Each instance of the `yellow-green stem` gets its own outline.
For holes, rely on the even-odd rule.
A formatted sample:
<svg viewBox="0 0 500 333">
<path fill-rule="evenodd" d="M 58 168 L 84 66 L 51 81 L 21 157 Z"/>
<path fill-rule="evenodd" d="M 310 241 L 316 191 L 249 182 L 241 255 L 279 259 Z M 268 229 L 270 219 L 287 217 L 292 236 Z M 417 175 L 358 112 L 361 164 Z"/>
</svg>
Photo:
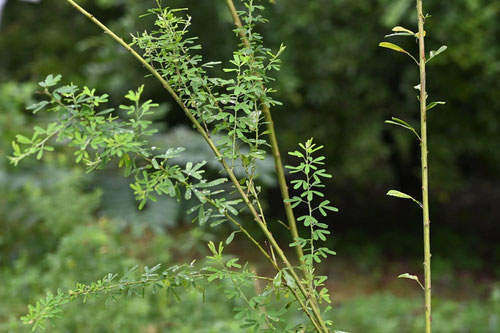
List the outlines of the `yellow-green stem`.
<svg viewBox="0 0 500 333">
<path fill-rule="evenodd" d="M 267 105 L 263 104 L 262 110 L 265 118 L 267 130 L 270 141 L 271 149 L 274 160 L 275 168 L 283 200 L 284 200 L 284 206 L 291 235 L 294 239 L 299 237 L 295 216 L 290 202 L 287 202 L 290 198 L 282 161 L 273 120 L 270 109 Z M 226 3 L 233 19 L 234 23 L 237 28 L 242 28 L 242 23 L 232 0 L 226 0 Z M 247 37 L 243 31 L 240 31 L 239 34 L 242 41 L 246 47 L 251 47 Z M 295 246 L 296 253 L 299 260 L 304 256 L 301 246 Z"/>
<path fill-rule="evenodd" d="M 428 194 L 429 190 L 428 183 L 428 159 L 427 126 L 427 111 L 426 74 L 426 66 L 425 45 L 424 41 L 425 35 L 424 24 L 425 18 L 423 12 L 422 0 L 417 0 L 418 29 L 419 31 L 419 58 L 420 80 L 420 107 L 421 129 L 421 161 L 422 183 L 423 226 L 424 246 L 424 271 L 425 279 L 424 283 L 425 293 L 425 333 L 431 333 L 431 263 L 430 240 L 430 228 L 429 205 Z"/>
</svg>

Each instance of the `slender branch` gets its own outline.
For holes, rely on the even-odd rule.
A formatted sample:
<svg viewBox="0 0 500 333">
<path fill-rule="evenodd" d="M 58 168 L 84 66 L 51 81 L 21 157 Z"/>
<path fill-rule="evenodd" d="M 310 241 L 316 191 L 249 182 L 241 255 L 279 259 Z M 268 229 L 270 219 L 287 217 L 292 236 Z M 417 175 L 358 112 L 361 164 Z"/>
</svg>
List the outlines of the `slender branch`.
<svg viewBox="0 0 500 333">
<path fill-rule="evenodd" d="M 71 124 L 71 120 L 72 120 L 77 117 L 74 114 L 72 117 L 68 118 L 67 123 L 64 127 L 48 135 L 42 140 L 33 147 L 31 148 L 35 148 L 35 150 L 41 147 L 43 148 L 47 142 L 49 140 L 61 132 L 61 131 L 66 129 Z M 33 154 L 35 154 L 29 151 L 17 156 L 13 157 L 9 157 L 10 161 L 15 165 L 16 165 L 24 158 Z"/>
<path fill-rule="evenodd" d="M 275 167 L 282 195 L 284 201 L 284 205 L 291 234 L 294 239 L 299 237 L 294 214 L 291 204 L 288 200 L 289 199 L 288 186 L 285 178 L 283 164 L 282 162 L 273 121 L 269 107 L 263 103 L 263 111 L 266 120 L 266 124 L 271 142 L 271 147 L 275 163 Z M 304 288 L 294 270 L 290 269 L 292 276 L 298 284 L 299 288 L 311 305 L 312 310 L 322 329 L 315 328 L 320 332 L 328 332 L 329 331 L 321 316 L 314 294 L 305 295 L 307 294 Z M 240 18 L 234 4 L 233 0 L 226 0 L 226 3 L 233 19 L 235 25 L 239 30 L 239 35 L 245 47 L 250 48 L 250 43 L 244 31 L 242 30 L 243 26 Z M 288 267 L 291 267 L 282 250 L 274 242 L 274 238 L 270 239 L 271 243 L 276 249 L 279 255 Z M 302 263 L 303 251 L 301 246 L 295 246 L 297 257 Z"/>
<path fill-rule="evenodd" d="M 240 229 L 240 231 L 244 233 L 257 247 L 261 252 L 269 261 L 278 272 L 280 269 L 275 262 L 270 256 L 262 247 L 249 233 L 242 225 L 226 212 L 224 214 L 229 221 L 230 221 L 236 226 Z M 217 207 L 216 203 L 210 199 L 206 197 L 205 198 L 208 203 L 209 203 L 215 207 Z"/>
<path fill-rule="evenodd" d="M 284 201 L 284 206 L 291 234 L 294 239 L 299 237 L 294 214 L 291 204 L 288 200 L 290 199 L 282 161 L 273 120 L 270 109 L 266 104 L 263 104 L 262 110 L 266 121 L 266 125 L 270 141 L 272 153 L 281 193 Z M 233 19 L 235 26 L 239 29 L 243 28 L 243 25 L 232 0 L 226 0 L 226 3 Z M 245 47 L 250 48 L 250 43 L 244 31 L 240 29 L 239 35 Z M 301 246 L 294 246 L 299 260 L 304 256 Z"/>
<path fill-rule="evenodd" d="M 425 34 L 424 28 L 425 18 L 423 12 L 422 0 L 417 0 L 418 30 L 419 28 L 419 59 L 420 81 L 420 107 L 421 129 L 421 161 L 422 183 L 423 226 L 424 246 L 424 271 L 425 279 L 424 283 L 425 287 L 425 333 L 431 333 L 431 264 L 430 241 L 430 226 L 429 207 L 428 194 L 429 190 L 428 181 L 428 159 L 427 136 L 427 107 L 426 102 L 427 98 L 426 85 L 426 67 L 425 44 L 424 40 Z"/>
</svg>

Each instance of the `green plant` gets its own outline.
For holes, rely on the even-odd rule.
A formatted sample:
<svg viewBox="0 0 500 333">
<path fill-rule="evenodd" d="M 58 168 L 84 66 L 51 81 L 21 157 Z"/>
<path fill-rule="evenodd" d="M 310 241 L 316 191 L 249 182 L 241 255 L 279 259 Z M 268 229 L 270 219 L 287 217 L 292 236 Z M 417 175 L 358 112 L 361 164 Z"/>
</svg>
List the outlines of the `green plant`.
<svg viewBox="0 0 500 333">
<path fill-rule="evenodd" d="M 418 61 L 412 54 L 401 47 L 395 44 L 387 42 L 381 42 L 379 46 L 403 53 L 407 55 L 418 65 L 419 69 L 420 82 L 415 88 L 420 92 L 418 97 L 420 108 L 420 134 L 408 123 L 398 118 L 386 121 L 386 123 L 402 127 L 410 131 L 416 136 L 420 143 L 421 153 L 421 177 L 422 202 L 420 202 L 409 195 L 395 190 L 390 190 L 387 195 L 405 199 L 409 199 L 415 202 L 422 208 L 423 222 L 424 264 L 424 285 L 421 284 L 417 276 L 406 273 L 399 275 L 398 278 L 404 278 L 414 280 L 423 288 L 425 295 L 425 332 L 431 333 L 431 266 L 430 233 L 429 198 L 428 163 L 427 113 L 427 111 L 440 104 L 446 104 L 443 102 L 432 102 L 427 105 L 426 70 L 426 64 L 433 58 L 446 50 L 447 46 L 442 46 L 436 51 L 431 51 L 427 59 L 425 49 L 425 40 L 426 32 L 424 29 L 425 20 L 431 15 L 424 15 L 422 0 L 417 0 L 416 4 L 418 24 L 418 32 L 416 33 L 401 26 L 397 26 L 392 29 L 393 33 L 385 37 L 392 37 L 397 36 L 412 37 L 418 40 Z"/>
<path fill-rule="evenodd" d="M 265 21 L 259 13 L 263 8 L 252 0 L 244 1 L 247 11 L 237 12 L 231 0 L 226 2 L 236 24 L 235 31 L 242 43 L 224 70 L 231 78 L 210 77 L 207 72 L 220 62 L 203 63 L 197 51 L 201 48 L 188 33 L 191 18 L 178 9 L 164 8 L 160 1 L 148 14 L 155 17 L 155 31 L 138 34 L 129 45 L 74 1 L 66 0 L 128 50 L 162 85 L 172 97 L 213 152 L 225 178 L 206 179 L 204 167 L 207 162 L 179 164 L 173 159 L 185 150 L 181 147 L 155 147 L 149 141 L 155 131 L 149 118 L 158 105 L 149 100 L 142 102 L 143 86 L 126 94 L 128 105 L 120 105 L 119 110 L 103 107 L 108 101 L 108 94 L 96 95 L 96 90 L 86 87 L 80 88 L 73 84 L 58 86 L 62 76 L 49 75 L 40 85 L 47 99 L 29 107 L 35 113 L 45 110 L 53 115 L 54 120 L 45 127 L 35 126 L 31 136 L 18 134 L 12 145 L 14 152 L 9 161 L 15 165 L 28 156 L 34 155 L 39 159 L 54 149 L 54 143 L 63 142 L 74 148 L 75 162 L 84 164 L 89 172 L 103 168 L 115 159 L 125 175 L 133 177 L 135 181 L 131 186 L 141 209 L 161 195 L 188 200 L 195 197 L 199 202 L 188 211 L 200 225 L 230 223 L 237 229 L 225 241 L 230 244 L 238 232 L 245 235 L 256 247 L 277 273 L 274 278 L 257 275 L 238 263 L 236 258 L 226 260 L 223 256 L 223 245 L 209 244 L 210 256 L 205 267 L 197 268 L 192 264 L 171 267 L 159 273 L 160 265 L 145 266 L 142 274 L 136 273 L 137 267 L 129 270 L 118 280 L 116 274 L 109 273 L 102 279 L 90 284 L 79 284 L 72 290 L 50 294 L 30 307 L 23 321 L 35 329 L 44 327 L 45 321 L 57 317 L 67 302 L 104 294 L 111 301 L 119 295 L 142 295 L 147 287 L 154 293 L 162 289 L 177 299 L 177 288 L 194 289 L 204 292 L 204 281 L 229 280 L 232 286 L 227 298 L 239 297 L 246 304 L 246 308 L 236 308 L 236 318 L 244 320 L 242 327 L 273 331 L 293 331 L 303 326 L 286 322 L 281 316 L 296 302 L 310 322 L 305 328 L 327 333 L 332 323 L 324 318 L 331 306 L 322 309 L 322 302 L 330 302 L 324 276 L 316 276 L 314 265 L 334 252 L 325 247 L 317 247 L 314 242 L 324 241 L 329 233 L 327 224 L 319 222 L 314 215 L 317 210 L 325 217 L 328 211 L 336 211 L 327 199 L 314 206 L 315 199 L 323 196 L 321 178 L 331 178 L 324 169 L 318 169 L 325 157 L 311 155 L 320 149 L 310 139 L 302 147 L 305 153 L 295 152 L 291 154 L 304 160 L 291 170 L 305 174 L 305 180 L 294 180 L 295 188 L 304 190 L 300 196 L 289 198 L 270 110 L 271 106 L 281 104 L 269 95 L 274 91 L 267 86 L 273 79 L 268 73 L 281 67 L 279 57 L 285 49 L 283 45 L 275 54 L 263 46 L 261 35 L 254 30 L 256 25 Z M 288 220 L 288 227 L 295 242 L 289 245 L 297 250 L 299 265 L 294 265 L 270 231 L 260 200 L 257 162 L 265 157 L 265 146 L 271 146 Z M 268 252 L 244 226 L 239 213 L 246 210 L 271 246 Z M 310 231 L 309 237 L 299 237 L 292 208 L 300 204 L 307 205 L 308 214 L 299 218 Z M 250 298 L 252 280 L 268 282 L 262 292 Z M 265 307 L 274 299 L 283 296 L 288 300 L 274 311 Z M 142 50 L 142 56 L 134 49 L 134 45 Z M 216 133 L 221 139 L 215 142 Z"/>
</svg>

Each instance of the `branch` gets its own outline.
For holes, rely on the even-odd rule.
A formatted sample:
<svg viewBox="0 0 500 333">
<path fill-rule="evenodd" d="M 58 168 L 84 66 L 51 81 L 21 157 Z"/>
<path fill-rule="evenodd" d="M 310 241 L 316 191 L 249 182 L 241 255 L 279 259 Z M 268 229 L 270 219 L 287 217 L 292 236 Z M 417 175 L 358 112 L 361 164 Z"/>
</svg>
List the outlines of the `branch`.
<svg viewBox="0 0 500 333">
<path fill-rule="evenodd" d="M 293 210 L 289 201 L 290 198 L 282 161 L 273 120 L 269 107 L 264 103 L 262 109 L 266 121 L 266 125 L 271 145 L 272 154 L 274 159 L 275 168 L 283 200 L 290 231 L 294 240 L 299 236 L 296 221 Z M 235 25 L 239 30 L 239 35 L 245 47 L 250 48 L 251 46 L 247 37 L 242 29 L 243 25 L 232 0 L 226 0 L 226 3 L 233 19 Z M 304 255 L 301 247 L 297 246 L 295 248 L 299 261 Z"/>
</svg>

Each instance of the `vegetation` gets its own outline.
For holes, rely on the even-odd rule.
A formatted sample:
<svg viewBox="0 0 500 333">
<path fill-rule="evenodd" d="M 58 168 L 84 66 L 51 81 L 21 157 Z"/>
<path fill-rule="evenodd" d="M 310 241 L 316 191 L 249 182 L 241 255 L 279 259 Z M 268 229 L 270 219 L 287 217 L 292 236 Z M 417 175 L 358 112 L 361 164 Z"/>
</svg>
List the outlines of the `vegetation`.
<svg viewBox="0 0 500 333">
<path fill-rule="evenodd" d="M 200 10 L 222 10 L 218 14 L 232 20 L 239 45 L 229 56 L 223 54 L 231 43 L 202 49 L 190 30 L 198 31 L 202 45 L 210 45 L 214 37 L 203 33 L 186 11 L 163 6 L 160 1 L 137 23 L 135 19 L 148 3 L 132 2 L 119 22 L 97 20 L 114 11 L 113 2 L 103 1 L 88 5 L 95 17 L 72 0 L 66 1 L 105 32 L 105 36 L 86 39 L 79 47 L 94 49 L 90 58 L 81 60 L 91 67 L 112 60 L 115 65 L 99 67 L 108 71 L 128 61 L 106 38 L 110 36 L 141 65 L 112 75 L 77 73 L 82 66 L 64 70 L 64 63 L 51 69 L 66 76 L 51 74 L 38 84 L 5 83 L 0 90 L 2 107 L 8 111 L 0 117 L 2 135 L 1 150 L 16 168 L 3 164 L 0 175 L 4 195 L 0 199 L 5 232 L 0 238 L 0 249 L 8 260 L 2 269 L 3 298 L 10 307 L 0 306 L 1 330 L 11 331 L 36 330 L 52 325 L 51 331 L 159 331 L 168 330 L 192 332 L 247 331 L 329 332 L 333 330 L 387 332 L 431 330 L 430 203 L 437 198 L 429 195 L 427 112 L 443 102 L 427 102 L 426 63 L 447 48 L 442 47 L 426 56 L 423 3 L 417 0 L 418 32 L 397 25 L 388 37 L 401 36 L 418 41 L 419 57 L 413 57 L 404 41 L 402 47 L 385 41 L 379 45 L 411 56 L 419 68 L 420 131 L 415 130 L 408 122 L 394 117 L 385 122 L 408 129 L 416 136 L 421 149 L 422 202 L 413 198 L 412 182 L 401 182 L 394 178 L 402 191 L 390 190 L 387 195 L 413 200 L 422 208 L 424 232 L 424 280 L 425 308 L 419 311 L 418 296 L 378 293 L 343 300 L 342 272 L 358 267 L 361 281 L 383 281 L 387 267 L 377 249 L 375 237 L 362 238 L 361 243 L 345 235 L 332 241 L 329 215 L 342 200 L 327 187 L 332 165 L 338 168 L 336 186 L 341 190 L 354 176 L 357 186 L 369 182 L 374 189 L 387 184 L 387 174 L 374 171 L 370 181 L 361 175 L 376 158 L 377 152 L 351 164 L 341 142 L 326 140 L 324 130 L 293 133 L 298 124 L 310 129 L 309 117 L 295 117 L 294 108 L 315 109 L 330 100 L 318 98 L 329 85 L 324 81 L 313 79 L 299 95 L 293 92 L 301 86 L 289 68 L 279 73 L 282 61 L 300 64 L 299 58 L 272 39 L 270 49 L 264 45 L 261 33 L 268 35 L 262 12 L 264 8 L 252 0 L 244 1 L 244 11 L 237 11 L 232 1 L 193 5 Z M 433 323 L 435 331 L 493 332 L 497 330 L 498 290 L 490 280 L 475 291 L 482 298 L 461 305 L 460 294 L 443 301 L 443 281 L 461 283 L 452 266 L 469 261 L 476 270 L 486 263 L 469 254 L 449 265 L 438 247 L 434 270 Z M 456 189 L 457 178 L 435 177 L 430 174 L 440 198 Z M 446 164 L 439 154 L 447 144 L 432 133 L 433 171 Z M 319 1 L 301 5 L 303 12 L 318 19 L 316 11 L 328 12 L 337 6 Z M 389 10 L 384 20 L 393 25 L 406 9 L 402 2 Z M 404 255 L 412 258 L 416 243 L 398 235 L 393 248 L 406 244 Z M 411 151 L 414 144 L 398 134 L 387 134 L 397 139 L 394 148 Z M 135 24 L 149 26 L 143 33 L 133 33 L 130 44 L 120 38 Z M 335 248 L 348 252 L 351 242 L 351 261 L 331 260 Z M 165 121 L 186 124 L 176 113 L 181 110 L 193 131 L 182 125 L 165 131 Z M 334 229 L 353 212 L 343 205 Z M 327 68 L 325 57 L 312 63 L 312 72 Z M 289 142 L 315 134 L 295 151 Z M 441 226 L 442 213 L 438 212 L 438 235 L 454 236 Z M 279 98 L 291 105 L 291 113 L 272 112 L 282 107 Z M 352 133 L 352 142 L 364 142 L 369 134 Z M 288 156 L 281 154 L 277 138 L 292 150 Z M 398 276 L 420 282 L 419 277 L 406 272 Z M 278 1 L 274 10 L 294 8 L 293 2 L 285 6 Z M 278 116 L 277 126 L 289 125 L 290 130 L 276 130 L 273 116 Z M 375 89 L 367 99 L 375 101 L 388 96 L 377 96 Z M 281 18 L 266 10 L 266 15 L 279 24 Z M 291 44 L 311 38 L 298 34 Z M 387 110 L 403 105 L 394 98 Z M 154 79 L 141 79 L 145 67 Z M 437 59 L 436 73 L 443 70 L 443 60 Z M 486 280 L 496 275 L 490 270 L 482 273 Z M 297 24 L 307 22 L 308 16 L 298 17 Z M 405 215 L 392 211 L 394 221 Z M 488 248 L 488 259 L 499 255 Z M 281 197 L 269 195 L 275 186 Z M 379 150 L 374 139 L 368 149 Z M 348 154 L 360 157 L 359 150 L 353 149 Z M 219 289 L 223 290 L 227 300 L 219 299 Z M 29 104 L 30 116 L 20 111 Z M 365 126 L 350 115 L 363 132 Z M 323 38 L 321 31 L 314 31 L 315 38 Z M 137 200 L 140 213 L 134 209 L 133 199 Z M 79 302 L 92 302 L 93 306 L 81 306 Z M 373 197 L 375 207 L 383 199 Z M 199 226 L 186 228 L 190 220 Z M 41 88 L 34 104 L 32 95 Z M 323 112 L 320 123 L 330 118 Z M 404 269 L 413 272 L 411 261 Z M 350 7 L 363 10 L 363 3 Z M 131 77 L 140 78 L 130 87 Z M 328 142 L 326 149 L 315 142 Z M 403 217 L 410 225 L 413 216 Z M 140 296 L 126 300 L 119 296 Z M 290 195 L 285 177 L 290 180 Z M 11 147 L 4 144 L 14 138 Z"/>
</svg>

